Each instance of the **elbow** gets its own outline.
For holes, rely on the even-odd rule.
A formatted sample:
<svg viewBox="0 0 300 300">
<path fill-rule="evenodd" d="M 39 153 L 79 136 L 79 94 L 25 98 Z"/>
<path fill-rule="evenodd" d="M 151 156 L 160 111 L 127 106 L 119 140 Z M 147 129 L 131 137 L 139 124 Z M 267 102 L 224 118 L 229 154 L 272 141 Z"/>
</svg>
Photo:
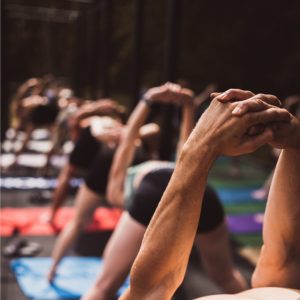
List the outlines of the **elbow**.
<svg viewBox="0 0 300 300">
<path fill-rule="evenodd" d="M 142 268 L 142 274 L 140 271 L 134 264 L 131 271 L 130 281 L 130 285 L 131 295 L 134 297 L 131 299 L 143 299 L 148 300 L 157 299 L 166 300 L 170 300 L 177 289 L 181 283 L 182 283 L 183 279 L 178 281 L 178 276 L 176 276 L 174 272 L 162 278 L 158 277 L 154 279 L 147 275 Z"/>
<path fill-rule="evenodd" d="M 114 206 L 115 200 L 114 202 L 115 198 L 115 194 L 114 190 L 109 186 L 111 185 L 108 185 L 106 195 L 106 199 L 109 204 Z"/>
<path fill-rule="evenodd" d="M 124 207 L 123 202 L 123 194 L 118 191 L 115 189 L 108 187 L 106 194 L 106 199 L 109 204 L 113 206 L 116 206 L 122 208 Z"/>
</svg>

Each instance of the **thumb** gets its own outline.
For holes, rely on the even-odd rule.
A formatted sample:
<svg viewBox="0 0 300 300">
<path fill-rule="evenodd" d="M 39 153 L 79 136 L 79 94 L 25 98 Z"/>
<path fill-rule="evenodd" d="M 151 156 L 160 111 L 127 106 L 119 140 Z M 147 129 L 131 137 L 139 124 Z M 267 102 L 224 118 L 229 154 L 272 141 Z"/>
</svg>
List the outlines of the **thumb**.
<svg viewBox="0 0 300 300">
<path fill-rule="evenodd" d="M 260 134 L 252 136 L 246 134 L 243 142 L 245 150 L 246 150 L 245 153 L 248 153 L 256 151 L 259 148 L 265 144 L 268 143 L 273 140 L 276 133 L 278 129 L 278 125 L 277 122 L 269 122 L 265 127 L 264 131 Z"/>
</svg>

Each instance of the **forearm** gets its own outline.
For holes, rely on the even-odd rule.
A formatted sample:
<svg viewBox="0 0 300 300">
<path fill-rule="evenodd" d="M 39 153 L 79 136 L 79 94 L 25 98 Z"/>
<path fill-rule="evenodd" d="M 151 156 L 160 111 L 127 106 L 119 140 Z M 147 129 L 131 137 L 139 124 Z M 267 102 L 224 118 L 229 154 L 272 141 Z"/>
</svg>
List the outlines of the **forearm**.
<svg viewBox="0 0 300 300">
<path fill-rule="evenodd" d="M 22 84 L 19 88 L 16 95 L 16 100 L 19 101 L 22 99 L 30 87 L 27 82 L 26 82 Z"/>
<path fill-rule="evenodd" d="M 131 299 L 150 299 L 150 294 L 154 291 L 162 294 L 157 294 L 157 299 L 170 299 L 177 288 L 183 279 L 196 232 L 201 211 L 202 201 L 207 179 L 208 172 L 215 158 L 212 153 L 205 144 L 199 143 L 200 136 L 194 131 L 181 152 L 176 168 L 169 184 L 146 232 L 141 249 L 132 269 L 131 276 Z"/>
<path fill-rule="evenodd" d="M 195 109 L 193 105 L 186 105 L 183 107 L 182 118 L 182 122 L 180 130 L 180 134 L 179 141 L 177 147 L 177 157 L 179 157 L 180 152 L 184 144 L 187 140 L 191 133 L 195 125 L 194 117 Z"/>
<path fill-rule="evenodd" d="M 123 189 L 124 181 L 126 176 L 127 168 L 130 166 L 134 156 L 135 148 L 135 141 L 139 134 L 139 130 L 143 125 L 150 111 L 144 101 L 140 101 L 135 109 L 131 115 L 127 123 L 127 129 L 124 135 L 121 140 L 120 144 L 115 154 L 110 173 L 109 177 L 108 190 L 108 200 L 112 203 L 116 203 L 121 204 L 121 198 L 123 194 Z"/>
<path fill-rule="evenodd" d="M 280 253 L 281 259 L 292 258 L 296 255 L 299 257 L 300 253 L 300 244 L 299 240 L 300 224 L 300 186 L 299 182 L 300 174 L 300 148 L 289 148 L 283 150 L 276 167 L 274 176 L 270 191 L 265 217 L 264 228 L 264 242 L 266 250 L 274 250 L 280 248 Z"/>
</svg>

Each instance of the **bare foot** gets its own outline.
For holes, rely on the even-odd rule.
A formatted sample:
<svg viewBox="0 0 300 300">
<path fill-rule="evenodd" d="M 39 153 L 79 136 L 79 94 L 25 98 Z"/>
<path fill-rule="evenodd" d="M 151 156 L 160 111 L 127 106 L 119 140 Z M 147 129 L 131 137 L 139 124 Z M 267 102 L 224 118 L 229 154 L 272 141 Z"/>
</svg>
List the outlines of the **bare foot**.
<svg viewBox="0 0 300 300">
<path fill-rule="evenodd" d="M 257 190 L 256 190 L 251 193 L 252 198 L 254 198 L 254 199 L 262 201 L 262 200 L 266 200 L 268 196 L 269 190 L 270 189 L 266 189 L 262 188 Z"/>
</svg>

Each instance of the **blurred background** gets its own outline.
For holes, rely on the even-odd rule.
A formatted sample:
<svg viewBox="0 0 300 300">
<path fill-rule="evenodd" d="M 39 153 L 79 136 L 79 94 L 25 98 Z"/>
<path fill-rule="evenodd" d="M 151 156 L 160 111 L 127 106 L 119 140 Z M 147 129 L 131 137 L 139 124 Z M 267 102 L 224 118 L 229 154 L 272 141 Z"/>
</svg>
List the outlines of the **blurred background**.
<svg viewBox="0 0 300 300">
<path fill-rule="evenodd" d="M 113 98 L 130 113 L 146 89 L 170 81 L 179 83 L 194 90 L 196 95 L 202 95 L 197 115 L 198 119 L 209 103 L 209 92 L 237 88 L 276 95 L 291 112 L 300 114 L 300 1 L 274 1 L 158 0 L 1 0 L 1 63 L 2 67 L 1 86 L 1 239 L 2 246 L 1 275 L 1 296 L 3 300 L 22 300 L 27 299 L 20 289 L 10 267 L 12 255 L 4 255 L 3 250 L 8 244 L 14 246 L 25 238 L 40 245 L 39 251 L 30 256 L 50 256 L 57 232 L 48 224 L 41 220 L 42 213 L 49 209 L 59 173 L 66 165 L 73 146 L 70 121 L 75 114 L 74 105 L 79 109 L 85 100 L 97 100 L 101 98 Z M 220 157 L 211 170 L 208 181 L 217 191 L 227 215 L 235 264 L 249 283 L 262 246 L 262 225 L 267 196 L 275 164 L 279 154 L 267 145 L 252 154 L 236 158 Z M 34 100 L 34 89 L 40 89 L 39 95 L 62 106 L 55 112 L 53 120 L 45 126 L 38 126 L 28 136 L 31 140 L 27 143 L 23 129 L 30 123 L 26 117 L 23 125 L 16 126 L 18 109 L 16 103 L 30 98 Z M 193 250 L 184 285 L 173 299 L 184 300 L 221 292 L 207 277 Z M 173 105 L 153 107 L 153 113 L 162 112 L 160 145 L 159 152 L 161 159 L 173 159 L 180 121 L 180 107 Z M 112 231 L 86 232 L 75 250 L 78 256 L 101 256 L 105 245 Z M 83 177 L 81 173 L 74 176 L 66 206 L 73 206 L 76 193 Z M 62 133 L 54 142 L 55 130 Z M 25 85 L 27 91 L 20 97 L 20 91 Z M 57 126 L 53 132 L 48 124 Z"/>
<path fill-rule="evenodd" d="M 154 0 L 150 1 L 128 0 L 43 0 L 2 0 L 2 129 L 7 128 L 10 119 L 9 106 L 17 87 L 28 78 L 41 76 L 50 73 L 57 77 L 59 84 L 68 85 L 74 89 L 77 96 L 89 99 L 110 96 L 132 108 L 138 90 L 143 86 L 147 87 L 182 78 L 189 80 L 193 89 L 198 93 L 210 82 L 216 82 L 220 91 L 233 87 L 277 95 L 281 99 L 289 95 L 299 92 L 300 47 L 299 30 L 299 1 L 237 1 Z"/>
</svg>

